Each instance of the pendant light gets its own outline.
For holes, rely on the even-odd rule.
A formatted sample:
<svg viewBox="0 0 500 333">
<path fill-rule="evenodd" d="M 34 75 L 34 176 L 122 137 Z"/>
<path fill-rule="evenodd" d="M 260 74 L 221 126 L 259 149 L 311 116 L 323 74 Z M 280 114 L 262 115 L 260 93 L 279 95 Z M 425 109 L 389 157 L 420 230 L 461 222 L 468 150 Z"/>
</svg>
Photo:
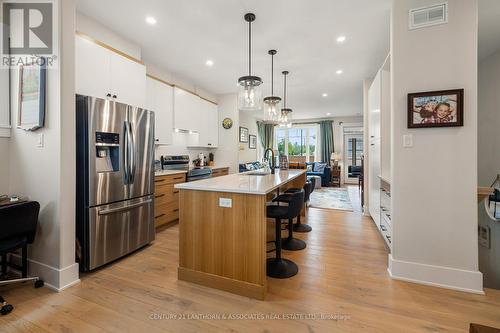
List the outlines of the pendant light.
<svg viewBox="0 0 500 333">
<path fill-rule="evenodd" d="M 287 71 L 283 71 L 282 73 L 284 77 L 284 108 L 281 109 L 281 112 L 279 120 L 279 126 L 282 127 L 286 127 L 291 128 L 292 124 L 292 109 L 286 107 L 286 94 L 287 84 L 286 86 L 287 80 L 287 75 L 290 73 Z"/>
<path fill-rule="evenodd" d="M 278 52 L 275 50 L 269 50 L 268 53 L 271 57 L 271 95 L 264 98 L 264 122 L 271 124 L 278 124 L 280 116 L 280 108 L 281 98 L 274 95 L 274 56 Z"/>
<path fill-rule="evenodd" d="M 262 109 L 262 94 L 261 89 L 262 79 L 257 76 L 253 76 L 251 73 L 251 25 L 254 20 L 255 22 L 255 14 L 251 13 L 247 13 L 244 17 L 245 21 L 249 24 L 249 68 L 248 75 L 240 77 L 238 80 L 239 87 L 238 102 L 238 106 L 239 110 L 246 111 L 256 111 Z"/>
</svg>

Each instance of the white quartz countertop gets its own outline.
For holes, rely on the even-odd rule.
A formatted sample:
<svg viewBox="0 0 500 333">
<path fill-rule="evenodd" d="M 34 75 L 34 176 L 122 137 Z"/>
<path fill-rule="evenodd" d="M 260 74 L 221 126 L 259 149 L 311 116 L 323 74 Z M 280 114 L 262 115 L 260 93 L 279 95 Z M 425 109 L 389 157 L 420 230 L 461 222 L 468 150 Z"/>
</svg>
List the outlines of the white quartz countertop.
<svg viewBox="0 0 500 333">
<path fill-rule="evenodd" d="M 157 170 L 159 171 L 155 171 L 155 176 L 164 176 L 168 175 L 183 174 L 187 173 L 187 170 Z"/>
<path fill-rule="evenodd" d="M 175 185 L 175 188 L 187 190 L 195 190 L 217 192 L 227 192 L 247 194 L 253 194 L 264 195 L 285 184 L 305 173 L 307 170 L 276 170 L 276 174 L 258 175 L 251 175 L 253 171 L 206 179 L 185 183 Z"/>
</svg>

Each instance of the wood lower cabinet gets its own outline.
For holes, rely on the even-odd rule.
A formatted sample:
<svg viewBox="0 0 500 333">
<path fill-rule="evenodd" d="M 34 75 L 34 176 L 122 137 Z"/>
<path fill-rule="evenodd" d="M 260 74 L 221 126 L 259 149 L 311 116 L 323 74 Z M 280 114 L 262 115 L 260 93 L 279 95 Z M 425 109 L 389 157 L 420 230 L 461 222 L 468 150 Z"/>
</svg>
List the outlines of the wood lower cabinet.
<svg viewBox="0 0 500 333">
<path fill-rule="evenodd" d="M 174 185 L 178 183 L 182 183 L 186 181 L 186 174 L 182 173 L 173 175 L 157 176 L 155 178 L 155 194 L 154 192 L 155 200 L 155 227 L 157 228 L 173 222 L 177 221 L 179 217 L 179 190 L 175 189 Z"/>
<path fill-rule="evenodd" d="M 212 171 L 212 177 L 217 177 L 224 176 L 229 174 L 229 168 L 227 167 L 223 168 L 213 168 Z"/>
</svg>

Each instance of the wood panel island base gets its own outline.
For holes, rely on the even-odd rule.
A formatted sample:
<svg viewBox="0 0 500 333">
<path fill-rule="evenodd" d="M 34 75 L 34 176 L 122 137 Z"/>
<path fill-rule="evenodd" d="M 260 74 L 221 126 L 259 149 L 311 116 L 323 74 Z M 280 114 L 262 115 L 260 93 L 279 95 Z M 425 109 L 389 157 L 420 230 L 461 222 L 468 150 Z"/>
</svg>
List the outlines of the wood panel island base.
<svg viewBox="0 0 500 333">
<path fill-rule="evenodd" d="M 180 191 L 179 240 L 179 258 L 178 279 L 226 291 L 240 295 L 263 300 L 267 293 L 266 260 L 267 221 L 266 216 L 266 205 L 275 195 L 289 188 L 302 188 L 306 179 L 305 170 L 292 170 L 280 171 L 276 170 L 276 174 L 256 175 L 251 173 L 233 174 L 216 178 L 175 185 Z"/>
</svg>

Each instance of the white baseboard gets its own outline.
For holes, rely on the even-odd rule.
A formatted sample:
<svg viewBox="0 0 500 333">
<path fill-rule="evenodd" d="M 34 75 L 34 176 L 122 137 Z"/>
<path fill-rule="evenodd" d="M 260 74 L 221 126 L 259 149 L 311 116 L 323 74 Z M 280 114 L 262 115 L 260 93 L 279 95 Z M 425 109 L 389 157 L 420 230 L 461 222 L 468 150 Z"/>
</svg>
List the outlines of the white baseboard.
<svg viewBox="0 0 500 333">
<path fill-rule="evenodd" d="M 439 266 L 430 265 L 404 261 L 394 259 L 390 253 L 388 263 L 389 263 L 388 272 L 392 279 L 449 289 L 478 294 L 484 294 L 483 287 L 483 277 L 481 272 L 477 271 L 471 271 Z"/>
<path fill-rule="evenodd" d="M 44 285 L 50 289 L 59 292 L 72 286 L 80 282 L 79 277 L 79 269 L 78 262 L 61 269 L 56 268 L 40 262 L 30 259 L 28 259 L 28 276 L 38 276 L 44 281 Z M 21 257 L 16 254 L 11 254 L 10 260 L 14 263 L 20 265 L 21 261 Z"/>
</svg>

